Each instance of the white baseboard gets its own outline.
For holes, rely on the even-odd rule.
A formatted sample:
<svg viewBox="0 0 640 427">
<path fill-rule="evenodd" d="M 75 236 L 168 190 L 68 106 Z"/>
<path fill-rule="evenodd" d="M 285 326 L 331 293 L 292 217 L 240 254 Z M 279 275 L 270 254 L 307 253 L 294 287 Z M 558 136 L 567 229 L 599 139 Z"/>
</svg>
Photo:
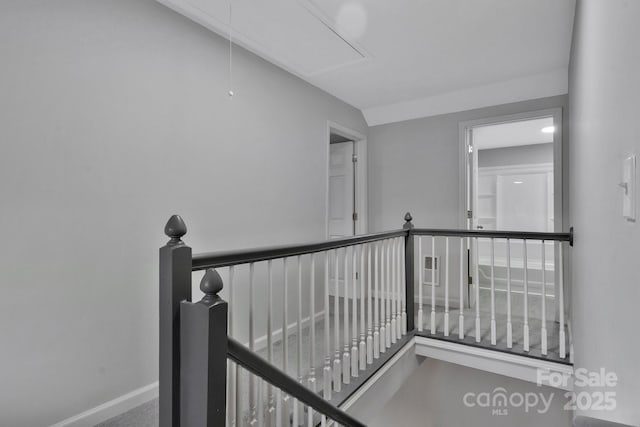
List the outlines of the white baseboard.
<svg viewBox="0 0 640 427">
<path fill-rule="evenodd" d="M 486 349 L 425 337 L 415 337 L 416 347 L 416 354 L 497 374 L 532 382 L 537 383 L 539 370 L 551 373 L 558 373 L 569 379 L 573 379 L 573 366 L 553 362 Z M 573 380 L 567 382 L 567 384 L 556 387 L 570 392 L 573 388 Z M 553 386 L 546 381 L 549 375 L 543 375 L 542 380 L 542 385 Z"/>
<path fill-rule="evenodd" d="M 98 424 L 132 409 L 157 397 L 158 395 L 158 382 L 153 383 L 128 393 L 81 413 L 52 425 L 51 427 L 92 427 Z"/>
<path fill-rule="evenodd" d="M 132 409 L 157 397 L 158 395 L 158 382 L 153 383 L 130 392 L 76 415 L 52 425 L 51 427 L 92 427 L 111 418 L 124 413 Z M 254 348 L 257 352 L 267 347 L 267 336 L 266 334 L 256 339 Z M 273 332 L 272 336 L 274 341 L 282 339 L 282 327 Z M 290 335 L 297 331 L 297 322 L 289 324 L 287 328 Z M 302 327 L 305 328 L 309 326 L 310 320 L 310 316 L 306 316 L 302 321 Z M 324 311 L 315 313 L 315 320 L 317 321 L 324 318 Z M 246 347 L 249 343 L 244 343 Z"/>
</svg>

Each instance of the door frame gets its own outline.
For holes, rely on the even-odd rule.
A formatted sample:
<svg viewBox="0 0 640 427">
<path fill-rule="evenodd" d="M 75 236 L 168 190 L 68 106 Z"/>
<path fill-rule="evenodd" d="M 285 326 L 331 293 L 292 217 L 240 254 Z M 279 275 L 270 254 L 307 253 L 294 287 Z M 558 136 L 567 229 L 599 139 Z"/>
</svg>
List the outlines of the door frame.
<svg viewBox="0 0 640 427">
<path fill-rule="evenodd" d="M 467 212 L 469 208 L 467 193 L 468 168 L 469 160 L 469 140 L 470 130 L 474 127 L 547 117 L 553 117 L 555 129 L 553 141 L 554 161 L 554 232 L 562 232 L 565 222 L 563 204 L 563 188 L 564 184 L 563 173 L 563 140 L 564 124 L 562 120 L 563 114 L 563 107 L 550 108 L 519 113 L 459 122 L 459 222 L 460 228 L 468 229 Z M 565 275 L 563 283 L 568 283 L 568 257 L 564 256 L 564 269 Z M 558 270 L 556 269 L 555 283 L 557 296 L 559 283 Z M 556 299 L 555 310 L 557 319 L 559 315 L 558 299 Z M 468 300 L 471 304 L 473 292 L 468 288 Z M 559 260 L 557 253 L 553 259 L 557 266 Z M 472 254 L 470 259 L 474 259 Z"/>
<path fill-rule="evenodd" d="M 358 215 L 358 220 L 355 225 L 355 234 L 366 234 L 368 230 L 367 164 L 367 140 L 365 135 L 359 132 L 345 126 L 332 121 L 327 121 L 325 144 L 326 142 L 325 183 L 325 237 L 329 239 L 329 189 L 330 145 L 330 134 L 334 133 L 354 141 L 354 152 L 357 156 L 358 160 L 355 170 L 355 204 L 354 208 Z"/>
<path fill-rule="evenodd" d="M 472 128 L 480 126 L 498 124 L 548 117 L 552 117 L 556 128 L 553 139 L 554 149 L 554 232 L 562 232 L 564 221 L 563 200 L 563 166 L 562 151 L 563 145 L 562 138 L 563 134 L 562 107 L 552 108 L 487 118 L 465 121 L 459 123 L 459 222 L 460 228 L 468 229 L 467 212 L 469 208 L 467 197 L 467 181 L 471 178 L 468 174 L 469 152 L 469 135 Z"/>
</svg>

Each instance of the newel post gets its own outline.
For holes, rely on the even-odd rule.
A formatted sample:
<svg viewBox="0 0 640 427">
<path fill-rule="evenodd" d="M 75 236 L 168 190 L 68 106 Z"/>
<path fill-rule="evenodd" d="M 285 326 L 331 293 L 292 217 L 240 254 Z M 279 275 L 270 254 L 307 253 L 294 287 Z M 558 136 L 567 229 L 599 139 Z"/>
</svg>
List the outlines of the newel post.
<svg viewBox="0 0 640 427">
<path fill-rule="evenodd" d="M 405 237 L 405 271 L 406 293 L 407 331 L 413 331 L 415 328 L 415 312 L 414 269 L 414 237 L 410 230 L 414 228 L 411 215 L 408 211 L 404 217 L 405 223 L 402 228 L 407 231 L 407 235 Z"/>
<path fill-rule="evenodd" d="M 174 214 L 166 224 L 164 232 L 170 239 L 164 247 L 160 248 L 159 255 L 159 427 L 178 427 L 180 418 L 179 410 L 180 404 L 180 305 L 181 301 L 191 300 L 191 279 L 192 251 L 181 239 L 187 232 L 186 225 L 180 216 Z"/>
<path fill-rule="evenodd" d="M 226 415 L 226 386 L 228 342 L 227 337 L 227 320 L 228 304 L 217 295 L 223 288 L 223 282 L 219 274 L 213 269 L 207 269 L 199 287 L 205 295 L 201 301 L 194 303 L 183 301 L 180 308 L 181 316 L 181 397 L 180 419 L 182 427 L 224 427 Z"/>
</svg>

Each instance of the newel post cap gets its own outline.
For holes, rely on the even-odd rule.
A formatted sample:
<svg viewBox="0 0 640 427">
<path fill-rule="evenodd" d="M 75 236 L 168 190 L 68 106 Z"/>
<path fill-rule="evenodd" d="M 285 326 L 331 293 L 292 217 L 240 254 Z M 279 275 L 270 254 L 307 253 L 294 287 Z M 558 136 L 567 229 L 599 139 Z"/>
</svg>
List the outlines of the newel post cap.
<svg viewBox="0 0 640 427">
<path fill-rule="evenodd" d="M 409 211 L 407 212 L 404 217 L 405 223 L 403 227 L 405 229 L 409 229 L 414 228 L 414 226 L 411 221 L 412 221 L 413 218 Z"/>
<path fill-rule="evenodd" d="M 181 238 L 187 233 L 187 229 L 186 225 L 183 220 L 179 215 L 172 215 L 166 224 L 164 231 L 167 236 L 171 238 L 170 243 L 177 243 L 181 242 Z"/>
<path fill-rule="evenodd" d="M 210 300 L 218 298 L 218 294 L 223 288 L 223 281 L 221 277 L 217 271 L 212 268 L 206 269 L 206 271 L 200 283 L 200 287 L 201 291 L 205 294 L 204 300 Z"/>
</svg>

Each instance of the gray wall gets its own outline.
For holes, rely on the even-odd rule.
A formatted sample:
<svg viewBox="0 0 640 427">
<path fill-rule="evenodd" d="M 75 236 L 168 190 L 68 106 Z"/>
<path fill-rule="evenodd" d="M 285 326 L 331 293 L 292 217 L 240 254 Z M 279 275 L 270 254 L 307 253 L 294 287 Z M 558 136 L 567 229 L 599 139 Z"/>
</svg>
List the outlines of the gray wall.
<svg viewBox="0 0 640 427">
<path fill-rule="evenodd" d="M 640 255 L 640 224 L 626 222 L 622 216 L 622 191 L 617 185 L 622 179 L 622 161 L 629 152 L 640 156 L 640 50 L 637 42 L 640 38 L 640 2 L 620 0 L 600 1 L 578 1 L 570 71 L 571 137 L 573 147 L 580 147 L 570 152 L 572 219 L 576 232 L 573 254 L 573 272 L 574 276 L 573 315 L 576 366 L 594 370 L 602 368 L 618 374 L 617 407 L 613 412 L 593 411 L 593 416 L 636 425 L 640 422 L 640 369 L 639 365 L 640 343 L 637 331 L 640 320 L 637 307 L 640 300 L 640 271 L 637 266 Z"/>
<path fill-rule="evenodd" d="M 551 163 L 554 161 L 553 154 L 553 143 L 548 143 L 544 144 L 536 144 L 520 146 L 478 150 L 478 167 L 490 167 L 505 166 L 525 164 L 532 164 Z"/>
<path fill-rule="evenodd" d="M 181 213 L 190 228 L 185 240 L 199 252 L 324 238 L 327 157 L 326 122 L 332 120 L 366 134 L 367 127 L 359 111 L 246 52 L 236 49 L 233 102 L 228 99 L 227 42 L 151 0 L 62 0 L 54 2 L 6 0 L 0 5 L 0 151 L 0 194 L 4 244 L 0 250 L 2 293 L 0 300 L 0 426 L 31 427 L 51 424 L 157 380 L 157 250 L 166 240 L 161 230 L 172 213 Z"/>
<path fill-rule="evenodd" d="M 413 222 L 417 227 L 456 228 L 461 227 L 461 215 L 465 207 L 459 206 L 460 184 L 459 159 L 463 155 L 460 151 L 459 128 L 460 122 L 559 107 L 563 107 L 563 122 L 567 121 L 567 95 L 527 101 L 371 127 L 369 131 L 368 164 L 369 227 L 371 232 L 400 228 L 405 211 L 410 211 L 414 218 Z M 455 272 L 460 262 L 458 239 L 450 239 L 450 266 Z M 452 274 L 450 278 L 450 301 L 457 306 L 459 299 L 459 274 Z M 444 262 L 445 247 L 444 239 L 436 239 L 436 254 Z M 423 256 L 431 256 L 431 244 L 429 236 L 423 239 Z M 436 287 L 436 303 L 444 302 L 445 286 Z M 563 126 L 563 152 L 568 151 L 568 126 Z M 425 286 L 423 302 L 430 301 L 430 288 Z M 468 286 L 463 286 L 464 300 L 468 302 Z M 563 208 L 566 217 L 569 208 L 566 196 Z M 563 175 L 567 174 L 566 159 L 563 155 Z M 563 183 L 565 195 L 568 191 L 567 178 Z M 416 274 L 416 294 L 418 289 Z"/>
<path fill-rule="evenodd" d="M 541 426 L 570 427 L 572 412 L 562 409 L 566 401 L 563 391 L 546 387 L 539 387 L 535 384 L 437 360 L 427 358 L 413 373 L 389 402 L 373 415 L 370 427 L 405 426 L 437 427 L 446 426 L 536 427 Z M 476 397 L 480 396 L 480 403 L 484 405 L 485 399 L 479 394 L 486 393 L 491 397 L 499 393 L 493 391 L 499 388 L 503 388 L 508 398 L 512 396 L 516 406 L 505 406 L 507 413 L 502 415 L 492 415 L 492 407 L 468 407 L 463 403 L 466 393 L 475 393 L 467 398 L 467 402 L 477 403 Z M 528 397 L 533 405 L 535 393 L 539 403 L 526 411 L 524 407 L 519 406 L 518 394 Z M 545 405 L 541 402 L 540 393 L 547 403 L 551 399 L 547 412 L 540 414 L 537 410 L 544 411 Z"/>
<path fill-rule="evenodd" d="M 567 120 L 567 96 L 557 96 L 413 120 L 371 127 L 368 140 L 369 201 L 370 231 L 378 231 L 400 227 L 405 211 L 411 211 L 416 226 L 431 227 L 458 227 L 460 223 L 460 214 L 465 208 L 459 205 L 460 155 L 459 122 L 558 107 L 563 107 L 563 122 Z M 563 142 L 568 140 L 567 126 L 563 127 Z M 568 204 L 565 208 L 565 215 L 568 210 Z M 565 143 L 565 153 L 568 148 Z"/>
</svg>

